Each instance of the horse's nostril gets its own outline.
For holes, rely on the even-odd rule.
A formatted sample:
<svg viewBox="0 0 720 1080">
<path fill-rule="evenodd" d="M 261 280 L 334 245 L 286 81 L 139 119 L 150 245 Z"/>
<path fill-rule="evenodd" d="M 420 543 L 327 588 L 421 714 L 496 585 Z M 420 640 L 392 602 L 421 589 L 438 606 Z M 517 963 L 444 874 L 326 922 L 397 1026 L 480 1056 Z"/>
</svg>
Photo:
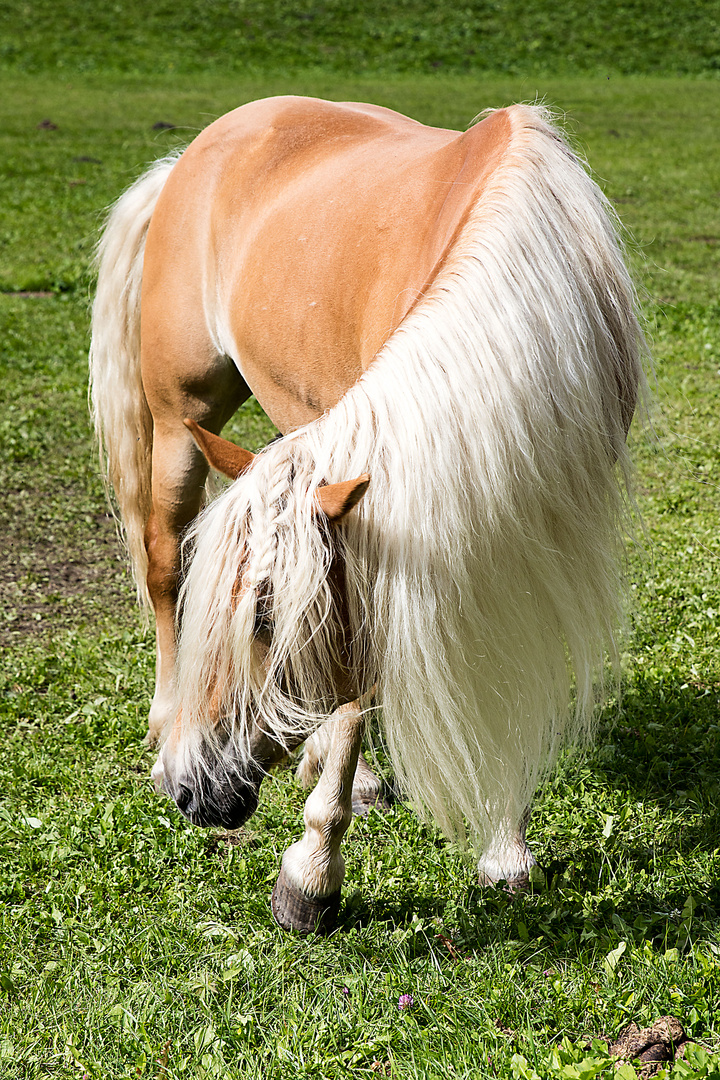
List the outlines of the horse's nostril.
<svg viewBox="0 0 720 1080">
<path fill-rule="evenodd" d="M 177 805 L 181 812 L 184 812 L 189 806 L 193 800 L 194 796 L 194 792 L 185 785 L 181 783 L 178 787 L 178 791 L 175 800 Z"/>
</svg>

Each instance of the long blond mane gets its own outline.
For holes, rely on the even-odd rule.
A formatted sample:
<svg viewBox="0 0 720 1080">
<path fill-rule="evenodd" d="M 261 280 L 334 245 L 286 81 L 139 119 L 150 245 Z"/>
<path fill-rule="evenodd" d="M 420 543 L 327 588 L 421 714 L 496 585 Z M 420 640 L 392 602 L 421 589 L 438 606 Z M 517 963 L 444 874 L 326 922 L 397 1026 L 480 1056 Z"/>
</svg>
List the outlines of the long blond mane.
<svg viewBox="0 0 720 1080">
<path fill-rule="evenodd" d="M 586 736 L 592 727 L 598 677 L 621 620 L 618 526 L 628 468 L 624 437 L 641 378 L 642 339 L 634 293 L 608 203 L 539 107 L 512 108 L 510 144 L 434 284 L 353 388 L 321 419 L 270 446 L 201 517 L 191 538 L 194 553 L 183 591 L 178 693 L 187 723 L 203 724 L 213 711 L 240 718 L 233 731 L 238 753 L 248 756 L 247 721 L 256 718 L 287 742 L 313 728 L 332 707 L 338 615 L 328 581 L 329 543 L 312 507 L 317 486 L 369 472 L 372 482 L 363 503 L 334 533 L 345 562 L 355 682 L 358 694 L 377 682 L 386 745 L 403 789 L 453 837 L 468 831 L 475 846 L 482 847 L 499 819 L 517 820 L 562 745 Z M 267 667 L 259 662 L 252 635 L 265 606 L 275 627 Z M 283 692 L 292 683 L 294 703 Z"/>
</svg>

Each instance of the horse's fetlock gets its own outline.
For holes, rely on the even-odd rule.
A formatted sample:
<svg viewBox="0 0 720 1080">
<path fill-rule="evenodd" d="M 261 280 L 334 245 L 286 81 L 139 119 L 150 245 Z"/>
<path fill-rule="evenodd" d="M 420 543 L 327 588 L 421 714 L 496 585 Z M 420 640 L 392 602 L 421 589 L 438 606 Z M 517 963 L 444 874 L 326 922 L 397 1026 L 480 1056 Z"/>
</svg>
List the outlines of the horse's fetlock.
<svg viewBox="0 0 720 1080">
<path fill-rule="evenodd" d="M 306 828 L 318 831 L 325 835 L 346 831 L 352 818 L 352 810 L 333 799 L 328 799 L 316 788 L 309 797 L 305 805 L 304 818 Z"/>
<path fill-rule="evenodd" d="M 328 834 L 345 833 L 352 819 L 352 809 L 341 804 L 337 804 L 327 813 L 324 824 L 324 831 Z"/>
</svg>

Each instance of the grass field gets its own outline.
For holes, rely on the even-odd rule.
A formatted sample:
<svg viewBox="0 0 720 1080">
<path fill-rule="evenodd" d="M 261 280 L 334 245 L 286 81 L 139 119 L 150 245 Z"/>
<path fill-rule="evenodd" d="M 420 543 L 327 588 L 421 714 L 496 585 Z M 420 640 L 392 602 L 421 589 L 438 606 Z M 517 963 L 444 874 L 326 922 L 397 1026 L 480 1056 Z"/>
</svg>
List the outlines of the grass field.
<svg viewBox="0 0 720 1080">
<path fill-rule="evenodd" d="M 83 0 L 31 0 L 18 6 L 0 8 L 0 65 L 38 73 L 51 69 L 62 72 L 112 71 L 188 74 L 210 69 L 218 72 L 288 74 L 308 70 L 394 74 L 400 72 L 449 74 L 461 72 L 550 73 L 592 72 L 606 74 L 720 74 L 720 21 L 716 5 L 702 0 L 675 0 L 671 6 L 659 0 L 597 0 L 591 7 L 576 0 L 523 0 L 466 0 L 460 5 L 440 5 L 429 0 L 220 0 L 210 5 L 202 0 L 185 0 L 180 4 L 121 0 L 106 8 Z"/>
<path fill-rule="evenodd" d="M 592 33 L 600 59 L 560 77 L 564 64 L 546 43 L 524 64 L 520 46 L 505 73 L 464 75 L 467 58 L 446 63 L 450 73 L 404 72 L 386 49 L 354 80 L 348 52 L 324 58 L 324 69 L 300 70 L 308 58 L 266 58 L 251 77 L 211 57 L 220 22 L 189 34 L 194 44 L 182 53 L 179 32 L 201 7 L 168 12 L 168 41 L 133 37 L 132 7 L 118 3 L 120 48 L 111 48 L 111 29 L 88 22 L 73 54 L 59 49 L 67 15 L 38 3 L 21 8 L 6 40 L 0 77 L 0 486 L 2 668 L 0 678 L 0 1077 L 127 1078 L 541 1077 L 588 1078 L 612 1072 L 603 1044 L 588 1040 L 672 1013 L 702 1045 L 672 1076 L 720 1076 L 720 556 L 718 491 L 720 391 L 720 172 L 718 83 L 715 79 L 623 76 L 598 70 L 607 41 Z M 284 848 L 301 834 L 303 796 L 288 766 L 265 784 L 258 813 L 238 835 L 193 829 L 149 784 L 152 756 L 142 745 L 154 666 L 152 635 L 140 621 L 98 479 L 86 411 L 88 263 L 103 208 L 155 157 L 184 142 L 214 117 L 252 97 L 286 91 L 378 101 L 433 124 L 462 127 L 483 107 L 540 96 L 567 114 L 569 127 L 632 234 L 631 258 L 639 281 L 655 358 L 650 419 L 633 430 L 638 503 L 644 524 L 628 551 L 630 624 L 625 646 L 623 700 L 607 704 L 596 750 L 564 763 L 539 797 L 529 836 L 547 875 L 546 888 L 511 903 L 500 890 L 480 890 L 469 864 L 406 806 L 354 823 L 345 845 L 348 871 L 338 932 L 327 940 L 282 934 L 271 920 L 268 899 Z M 712 33 L 690 33 L 712 21 L 709 5 L 677 7 L 677 48 L 666 50 L 666 71 L 712 73 Z M 252 403 L 233 422 L 232 432 L 249 447 L 261 446 L 272 430 Z M 348 47 L 361 38 L 359 8 L 349 10 Z M 326 4 L 330 29 L 340 41 L 338 5 Z M 647 63 L 656 45 L 670 40 L 661 19 Z M 639 14 L 626 36 L 643 33 Z"/>
</svg>

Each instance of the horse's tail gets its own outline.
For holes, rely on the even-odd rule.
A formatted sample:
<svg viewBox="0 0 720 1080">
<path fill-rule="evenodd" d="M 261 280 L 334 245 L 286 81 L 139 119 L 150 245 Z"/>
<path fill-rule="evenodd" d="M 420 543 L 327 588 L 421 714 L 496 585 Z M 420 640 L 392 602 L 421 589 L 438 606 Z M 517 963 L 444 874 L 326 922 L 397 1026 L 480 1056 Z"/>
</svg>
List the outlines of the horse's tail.
<svg viewBox="0 0 720 1080">
<path fill-rule="evenodd" d="M 140 603 L 150 604 L 146 584 L 147 558 L 144 542 L 144 532 L 151 506 L 151 464 L 153 426 L 142 383 L 140 363 L 140 303 L 145 240 L 155 205 L 177 157 L 169 157 L 158 161 L 128 189 L 112 207 L 97 250 L 98 282 L 92 313 L 92 337 L 90 351 L 90 402 L 106 486 L 114 491 L 122 535 L 128 549 Z"/>
</svg>

